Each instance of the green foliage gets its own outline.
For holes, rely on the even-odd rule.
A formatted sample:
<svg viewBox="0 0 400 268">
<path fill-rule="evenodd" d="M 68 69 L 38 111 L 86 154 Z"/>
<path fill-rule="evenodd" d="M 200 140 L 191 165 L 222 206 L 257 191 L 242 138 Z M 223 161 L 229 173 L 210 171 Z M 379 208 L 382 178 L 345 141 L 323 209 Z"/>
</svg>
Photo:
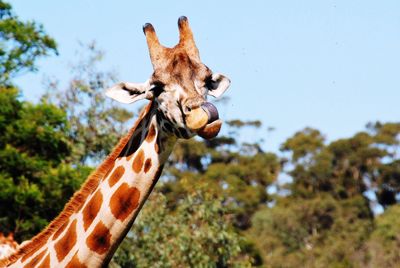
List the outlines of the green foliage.
<svg viewBox="0 0 400 268">
<path fill-rule="evenodd" d="M 396 205 L 391 207 L 381 215 L 376 218 L 376 225 L 374 233 L 371 236 L 372 240 L 377 238 L 382 239 L 386 242 L 392 242 L 400 239 L 400 205 Z"/>
<path fill-rule="evenodd" d="M 246 233 L 257 246 L 267 267 L 296 267 L 300 264 L 306 267 L 379 267 L 383 264 L 392 268 L 398 261 L 398 250 L 396 214 L 396 209 L 389 209 L 381 216 L 377 217 L 375 223 L 368 199 L 364 195 L 367 190 L 372 191 L 374 186 L 380 204 L 386 207 L 396 203 L 395 195 L 399 194 L 399 156 L 396 154 L 399 142 L 399 125 L 395 123 L 383 123 L 368 124 L 368 132 L 360 132 L 349 138 L 334 141 L 325 145 L 323 137 L 318 130 L 307 128 L 291 137 L 282 145 L 282 150 L 290 153 L 291 170 L 288 171 L 294 181 L 286 186 L 291 192 L 290 196 L 277 198 L 276 203 L 272 208 L 265 208 L 257 211 L 252 219 L 252 227 Z"/>
<path fill-rule="evenodd" d="M 249 227 L 251 215 L 261 206 L 271 199 L 266 192 L 266 188 L 276 180 L 280 170 L 280 165 L 278 157 L 274 154 L 270 153 L 266 153 L 258 150 L 253 150 L 252 154 L 242 154 L 243 147 L 239 145 L 239 153 L 236 147 L 236 140 L 231 136 L 227 137 L 221 137 L 213 142 L 192 140 L 179 142 L 172 153 L 170 165 L 165 169 L 168 175 L 169 181 L 163 185 L 162 190 L 173 205 L 188 189 L 184 189 L 182 184 L 176 183 L 183 178 L 191 182 L 192 185 L 197 185 L 200 180 L 208 183 L 213 191 L 223 197 L 227 206 L 234 212 L 235 218 L 235 225 L 241 229 L 245 229 Z"/>
<path fill-rule="evenodd" d="M 43 26 L 33 21 L 29 22 L 23 22 L 13 13 L 11 5 L 3 1 L 0 1 L 0 84 L 9 83 L 11 78 L 24 71 L 35 71 L 36 69 L 35 61 L 42 56 L 46 56 L 53 52 L 57 54 L 56 46 L 56 42 L 44 32 Z"/>
<path fill-rule="evenodd" d="M 399 142 L 399 124 L 389 123 L 385 124 L 377 123 L 374 128 L 369 125 L 370 132 L 360 132 L 349 138 L 337 140 L 325 145 L 319 131 L 308 128 L 297 133 L 283 144 L 282 150 L 290 152 L 292 156 L 291 161 L 294 166 L 288 173 L 295 179 L 289 187 L 294 196 L 311 197 L 320 192 L 329 192 L 338 199 L 350 198 L 362 194 L 368 189 L 368 185 L 374 185 L 381 206 L 396 204 L 395 196 L 400 192 L 400 169 L 396 153 Z"/>
<path fill-rule="evenodd" d="M 113 266 L 118 267 L 250 267 L 250 257 L 245 254 L 241 254 L 243 240 L 233 228 L 230 217 L 221 197 L 207 191 L 208 185 L 202 184 L 188 192 L 174 209 L 169 208 L 165 196 L 159 193 L 153 193 L 140 215 L 137 221 L 114 258 Z M 180 181 L 184 184 L 189 182 Z"/>
<path fill-rule="evenodd" d="M 229 126 L 234 127 L 240 128 L 246 126 L 252 126 L 257 128 L 261 127 L 262 124 L 260 120 L 247 121 L 243 121 L 238 119 L 234 119 L 226 122 Z"/>
<path fill-rule="evenodd" d="M 261 121 L 233 119 L 227 122 L 228 134 L 208 141 L 194 139 L 179 141 L 171 156 L 159 184 L 140 214 L 138 220 L 118 251 L 111 265 L 115 267 L 246 267 L 250 266 L 281 267 L 396 267 L 400 261 L 400 209 L 398 202 L 400 191 L 400 123 L 369 123 L 366 130 L 350 137 L 328 142 L 318 129 L 305 128 L 283 142 L 281 149 L 285 157 L 263 151 L 261 141 L 239 139 L 243 127 L 253 127 L 255 131 L 261 131 Z M 70 83 L 61 91 L 57 81 L 49 81 L 47 94 L 36 104 L 21 100 L 18 89 L 12 86 L 12 79 L 23 72 L 36 70 L 35 61 L 39 58 L 56 52 L 56 42 L 45 33 L 42 26 L 35 22 L 21 22 L 12 11 L 11 5 L 0 0 L 0 233 L 13 232 L 18 241 L 29 239 L 58 214 L 92 169 L 89 165 L 96 164 L 107 155 L 120 137 L 127 129 L 127 122 L 133 114 L 106 100 L 102 92 L 115 80 L 113 74 L 99 68 L 103 56 L 94 43 L 89 44 L 77 63 L 72 65 Z M 386 210 L 382 215 L 374 216 L 370 205 L 377 202 Z M 282 185 L 278 176 L 284 172 L 292 178 L 290 183 Z M 272 186 L 278 189 L 277 194 L 268 194 L 267 189 Z M 370 196 L 376 194 L 376 201 L 365 198 L 367 190 Z"/>
<path fill-rule="evenodd" d="M 400 245 L 400 205 L 394 205 L 386 210 L 383 214 L 378 216 L 375 222 L 376 226 L 369 239 L 366 245 L 362 261 L 363 265 L 371 267 L 396 267 L 400 262 L 400 253 L 399 249 Z"/>
<path fill-rule="evenodd" d="M 292 137 L 288 139 L 282 144 L 281 149 L 283 151 L 290 151 L 292 154 L 292 158 L 293 162 L 297 162 L 298 160 L 303 159 L 307 160 L 307 156 L 309 158 L 315 155 L 324 145 L 324 138 L 318 130 L 310 128 L 305 128 L 305 129 L 297 133 Z"/>
<path fill-rule="evenodd" d="M 71 70 L 71 78 L 65 91 L 60 89 L 57 81 L 49 81 L 48 86 L 48 92 L 43 98 L 57 106 L 66 113 L 70 128 L 69 137 L 73 144 L 72 162 L 89 163 L 97 163 L 107 155 L 108 155 L 119 139 L 127 129 L 126 122 L 132 118 L 133 114 L 127 110 L 117 105 L 105 96 L 104 91 L 115 80 L 114 76 L 111 72 L 99 70 L 99 65 L 103 58 L 103 52 L 98 50 L 94 42 L 84 47 L 84 48 L 77 63 L 73 64 Z"/>
<path fill-rule="evenodd" d="M 39 232 L 49 221 L 56 216 L 73 193 L 77 189 L 84 178 L 88 175 L 89 169 L 81 166 L 72 167 L 63 163 L 63 159 L 69 157 L 71 152 L 68 136 L 68 126 L 65 113 L 56 107 L 44 102 L 35 105 L 31 103 L 18 100 L 18 91 L 14 88 L 0 88 L 0 190 L 0 224 L 0 232 L 6 233 L 13 232 L 18 240 L 28 239 L 35 233 Z"/>
<path fill-rule="evenodd" d="M 256 244 L 261 252 L 266 267 L 298 267 L 300 263 L 305 267 L 352 267 L 357 255 L 373 226 L 372 218 L 370 216 L 366 200 L 361 197 L 340 201 L 336 200 L 329 195 L 323 194 L 307 200 L 283 198 L 272 208 L 265 208 L 257 212 L 252 219 L 253 227 L 246 233 Z"/>
</svg>

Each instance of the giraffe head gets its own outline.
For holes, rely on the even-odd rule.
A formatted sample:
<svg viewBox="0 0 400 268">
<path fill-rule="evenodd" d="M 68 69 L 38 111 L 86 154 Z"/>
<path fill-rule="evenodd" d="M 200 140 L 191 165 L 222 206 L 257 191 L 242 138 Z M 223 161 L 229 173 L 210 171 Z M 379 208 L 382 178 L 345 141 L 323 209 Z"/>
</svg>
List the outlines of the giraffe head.
<svg viewBox="0 0 400 268">
<path fill-rule="evenodd" d="M 123 103 L 132 103 L 138 100 L 145 99 L 153 100 L 154 106 L 165 130 L 173 133 L 180 138 L 189 138 L 197 134 L 206 139 L 216 137 L 223 122 L 218 117 L 218 112 L 215 106 L 207 101 L 207 95 L 219 98 L 230 85 L 230 80 L 222 74 L 213 73 L 206 65 L 201 62 L 188 21 L 186 17 L 180 17 L 178 21 L 180 36 L 179 42 L 174 48 L 168 48 L 161 45 L 152 25 L 148 23 L 142 27 L 147 40 L 150 56 L 154 71 L 150 79 L 143 83 L 121 82 L 106 90 L 106 95 Z"/>
</svg>

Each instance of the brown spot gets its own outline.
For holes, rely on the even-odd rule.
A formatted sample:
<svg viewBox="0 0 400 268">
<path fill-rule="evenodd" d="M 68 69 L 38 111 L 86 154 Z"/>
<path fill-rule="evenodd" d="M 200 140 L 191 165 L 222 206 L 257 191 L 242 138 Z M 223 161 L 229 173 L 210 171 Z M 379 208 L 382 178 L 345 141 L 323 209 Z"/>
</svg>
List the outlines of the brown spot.
<svg viewBox="0 0 400 268">
<path fill-rule="evenodd" d="M 28 263 L 23 267 L 25 268 L 32 267 L 36 266 L 41 259 L 42 259 L 46 252 L 45 251 L 44 249 L 41 253 L 40 253 L 35 257 Z"/>
<path fill-rule="evenodd" d="M 146 138 L 146 139 L 147 142 L 151 142 L 154 138 L 156 134 L 155 128 L 154 124 L 151 124 L 148 134 Z"/>
<path fill-rule="evenodd" d="M 157 142 L 157 140 L 154 144 L 154 148 L 156 153 L 160 152 L 159 151 L 159 146 Z"/>
<path fill-rule="evenodd" d="M 47 254 L 44 260 L 37 268 L 50 268 L 50 256 L 51 255 Z"/>
<path fill-rule="evenodd" d="M 76 227 L 77 220 L 76 219 L 70 224 L 69 228 L 62 238 L 57 242 L 55 244 L 54 249 L 55 249 L 58 261 L 61 262 L 70 251 L 76 243 L 77 240 Z"/>
<path fill-rule="evenodd" d="M 65 268 L 86 268 L 87 266 L 81 263 L 79 259 L 77 254 L 79 253 L 77 251 L 69 263 L 67 264 Z"/>
<path fill-rule="evenodd" d="M 144 168 L 144 172 L 147 173 L 151 167 L 152 166 L 152 162 L 151 158 L 149 158 L 145 161 Z"/>
<path fill-rule="evenodd" d="M 109 181 L 109 186 L 112 187 L 115 183 L 119 182 L 118 181 L 123 175 L 125 171 L 124 167 L 122 166 L 118 166 L 114 171 L 110 177 L 108 183 Z"/>
<path fill-rule="evenodd" d="M 110 202 L 110 208 L 113 215 L 119 220 L 123 221 L 130 215 L 132 211 L 138 207 L 138 205 L 140 194 L 139 190 L 135 187 L 129 187 L 127 183 L 123 183 L 115 192 L 112 196 Z"/>
<path fill-rule="evenodd" d="M 103 197 L 101 192 L 99 189 L 93 196 L 87 204 L 83 210 L 83 222 L 84 230 L 86 231 L 96 217 L 101 207 L 103 201 Z"/>
<path fill-rule="evenodd" d="M 69 222 L 69 219 L 67 219 L 55 233 L 53 237 L 53 241 L 57 239 L 58 237 L 64 230 L 67 226 Z"/>
<path fill-rule="evenodd" d="M 139 173 L 141 170 L 143 165 L 144 159 L 144 153 L 142 149 L 137 153 L 137 154 L 133 162 L 133 166 L 132 164 L 133 170 L 137 173 Z"/>
<path fill-rule="evenodd" d="M 113 161 L 109 169 L 105 175 L 102 180 L 105 180 L 111 172 L 113 169 L 115 165 L 115 161 L 114 163 Z"/>
<path fill-rule="evenodd" d="M 86 243 L 89 248 L 90 249 L 101 255 L 107 252 L 107 251 L 110 247 L 110 242 L 111 234 L 106 226 L 100 221 L 95 227 L 91 234 L 90 234 L 86 240 Z"/>
</svg>

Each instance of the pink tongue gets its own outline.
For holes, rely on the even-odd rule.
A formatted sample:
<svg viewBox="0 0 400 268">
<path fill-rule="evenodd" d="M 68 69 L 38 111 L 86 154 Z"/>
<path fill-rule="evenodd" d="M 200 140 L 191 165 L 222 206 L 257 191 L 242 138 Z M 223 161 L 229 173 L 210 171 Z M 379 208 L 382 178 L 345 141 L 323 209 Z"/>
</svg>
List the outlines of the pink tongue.
<svg viewBox="0 0 400 268">
<path fill-rule="evenodd" d="M 211 123 L 220 118 L 219 117 L 219 116 L 217 108 L 211 103 L 210 102 L 206 102 L 202 104 L 201 107 L 208 115 L 208 123 Z"/>
</svg>

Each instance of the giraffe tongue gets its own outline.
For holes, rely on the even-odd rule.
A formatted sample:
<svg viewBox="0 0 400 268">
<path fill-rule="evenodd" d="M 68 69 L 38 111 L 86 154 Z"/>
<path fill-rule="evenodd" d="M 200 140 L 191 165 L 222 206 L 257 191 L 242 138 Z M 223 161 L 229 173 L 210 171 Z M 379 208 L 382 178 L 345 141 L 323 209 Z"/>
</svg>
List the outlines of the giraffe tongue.
<svg viewBox="0 0 400 268">
<path fill-rule="evenodd" d="M 210 123 L 214 122 L 214 121 L 219 119 L 219 116 L 217 108 L 211 103 L 210 102 L 206 102 L 202 104 L 201 107 L 207 114 L 208 116 L 208 123 Z"/>
<path fill-rule="evenodd" d="M 222 122 L 219 118 L 219 116 L 217 108 L 212 104 L 208 102 L 202 104 L 201 108 L 207 113 L 208 117 L 208 123 L 205 127 L 198 131 L 198 135 L 203 138 L 206 139 L 210 139 L 215 137 L 219 133 L 222 123 Z"/>
</svg>

